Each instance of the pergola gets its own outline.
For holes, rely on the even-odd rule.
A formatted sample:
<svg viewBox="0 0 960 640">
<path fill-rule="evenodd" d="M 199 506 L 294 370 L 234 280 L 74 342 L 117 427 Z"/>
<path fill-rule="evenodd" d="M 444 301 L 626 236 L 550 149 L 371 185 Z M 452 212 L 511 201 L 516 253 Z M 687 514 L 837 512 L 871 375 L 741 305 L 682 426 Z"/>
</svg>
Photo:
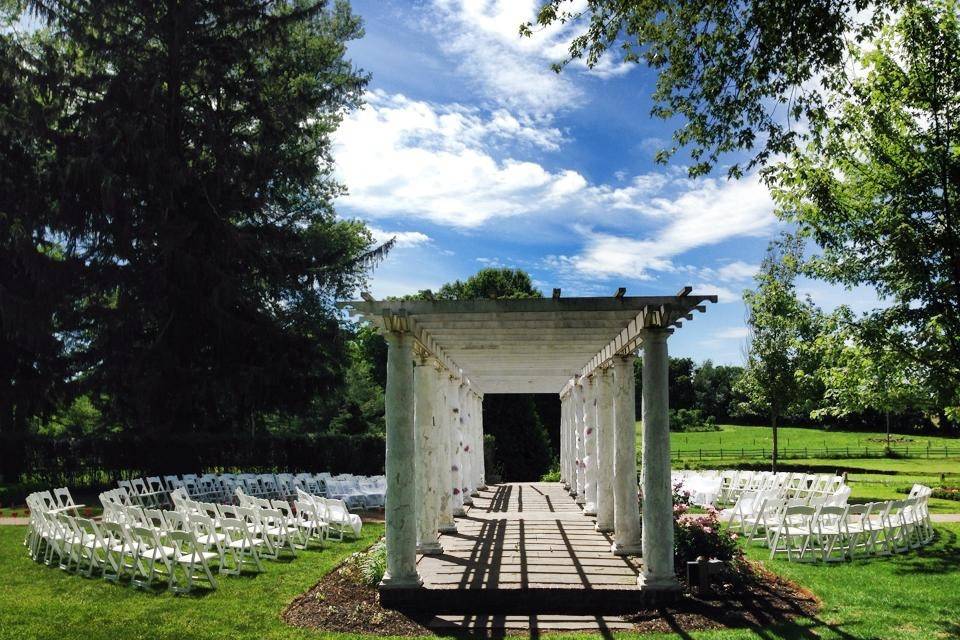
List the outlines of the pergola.
<svg viewBox="0 0 960 640">
<path fill-rule="evenodd" d="M 417 587 L 422 584 L 417 568 L 417 554 L 443 553 L 438 534 L 456 532 L 456 520 L 477 490 L 485 487 L 482 404 L 485 393 L 558 393 L 561 400 L 561 477 L 587 515 L 596 517 L 596 530 L 613 534 L 612 554 L 642 555 L 641 590 L 677 589 L 673 564 L 673 525 L 668 412 L 668 336 L 717 296 L 693 294 L 687 286 L 675 296 L 627 297 L 622 287 L 615 296 L 564 298 L 557 289 L 552 298 L 455 301 L 375 300 L 365 294 L 363 300 L 343 304 L 351 313 L 375 324 L 388 342 L 386 397 L 386 514 L 387 570 L 380 589 Z M 642 512 L 638 502 L 635 432 L 634 359 L 642 349 Z"/>
</svg>

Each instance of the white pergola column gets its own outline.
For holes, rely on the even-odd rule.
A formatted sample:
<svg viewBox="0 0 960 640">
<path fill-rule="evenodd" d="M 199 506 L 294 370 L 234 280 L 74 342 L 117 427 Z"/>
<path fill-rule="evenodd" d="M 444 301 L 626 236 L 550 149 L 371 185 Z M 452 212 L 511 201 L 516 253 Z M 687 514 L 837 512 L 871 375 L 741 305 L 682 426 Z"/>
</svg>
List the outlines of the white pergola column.
<svg viewBox="0 0 960 640">
<path fill-rule="evenodd" d="M 419 497 L 417 552 L 427 555 L 442 553 L 443 549 L 437 539 L 440 504 L 440 491 L 437 468 L 442 462 L 439 446 L 442 434 L 435 410 L 435 367 L 433 358 L 423 355 L 417 359 L 414 369 L 415 415 L 417 446 L 416 474 Z"/>
<path fill-rule="evenodd" d="M 664 329 L 649 329 L 643 329 L 642 408 L 643 431 L 642 474 L 644 503 L 642 532 L 643 566 L 638 582 L 641 587 L 657 589 L 679 589 L 674 571 L 674 529 L 672 504 L 669 427 L 668 357 L 667 342 L 668 332 Z"/>
<path fill-rule="evenodd" d="M 449 381 L 448 407 L 451 417 L 450 421 L 451 427 L 450 439 L 451 453 L 451 464 L 450 489 L 452 493 L 452 502 L 453 514 L 456 518 L 466 514 L 463 508 L 462 481 L 461 477 L 462 471 L 462 437 L 460 429 L 460 416 L 459 395 L 460 379 L 451 375 Z"/>
<path fill-rule="evenodd" d="M 566 488 L 568 485 L 567 480 L 566 455 L 566 416 L 567 406 L 565 398 L 561 394 L 560 398 L 560 434 L 559 438 L 560 442 L 559 467 L 560 473 L 560 482 Z"/>
<path fill-rule="evenodd" d="M 566 408 L 565 425 L 564 425 L 567 438 L 567 489 L 571 495 L 576 495 L 577 479 L 577 451 L 575 427 L 576 420 L 572 389 L 567 395 L 565 399 Z"/>
<path fill-rule="evenodd" d="M 597 501 L 596 530 L 605 533 L 614 531 L 614 509 L 615 503 L 613 490 L 615 457 L 615 416 L 613 400 L 613 372 L 608 368 L 603 368 L 595 375 L 597 390 Z"/>
<path fill-rule="evenodd" d="M 413 336 L 405 332 L 388 332 L 385 337 L 388 344 L 387 375 L 385 395 L 387 489 L 385 515 L 387 567 L 380 588 L 421 586 L 422 582 L 418 574 L 416 562 L 417 530 L 417 499 L 416 442 L 414 404 Z"/>
<path fill-rule="evenodd" d="M 464 383 L 458 388 L 460 434 L 461 442 L 461 473 L 460 480 L 461 500 L 464 505 L 472 505 L 472 455 L 470 451 L 470 444 L 471 440 L 470 427 L 471 414 L 469 402 L 470 391 L 468 384 Z"/>
<path fill-rule="evenodd" d="M 575 428 L 577 446 L 576 471 L 577 480 L 576 487 L 576 503 L 581 506 L 585 504 L 585 467 L 584 460 L 586 456 L 586 452 L 584 438 L 584 412 L 583 389 L 579 379 L 573 389 L 573 397 Z"/>
<path fill-rule="evenodd" d="M 584 515 L 595 516 L 597 511 L 597 478 L 598 472 L 597 468 L 596 385 L 593 376 L 588 376 L 583 380 L 584 398 L 584 438 L 586 455 L 584 459 L 585 479 L 585 494 Z"/>
<path fill-rule="evenodd" d="M 477 454 L 479 471 L 478 472 L 478 489 L 483 490 L 487 490 L 485 471 L 485 448 L 483 422 L 483 396 L 478 394 L 476 397 L 476 418 L 478 439 L 477 444 Z"/>
<path fill-rule="evenodd" d="M 638 494 L 636 456 L 635 415 L 634 354 L 618 356 L 613 359 L 614 381 L 614 420 L 615 424 L 614 447 L 614 543 L 611 550 L 617 555 L 640 555 L 642 551 Z"/>
<path fill-rule="evenodd" d="M 435 371 L 435 406 L 440 432 L 439 447 L 440 453 L 439 462 L 436 468 L 436 475 L 439 489 L 440 507 L 438 519 L 438 529 L 440 533 L 451 534 L 457 532 L 457 528 L 453 515 L 453 507 L 450 462 L 452 458 L 451 438 L 452 422 L 449 406 L 448 397 L 450 390 L 448 373 L 438 367 Z"/>
</svg>

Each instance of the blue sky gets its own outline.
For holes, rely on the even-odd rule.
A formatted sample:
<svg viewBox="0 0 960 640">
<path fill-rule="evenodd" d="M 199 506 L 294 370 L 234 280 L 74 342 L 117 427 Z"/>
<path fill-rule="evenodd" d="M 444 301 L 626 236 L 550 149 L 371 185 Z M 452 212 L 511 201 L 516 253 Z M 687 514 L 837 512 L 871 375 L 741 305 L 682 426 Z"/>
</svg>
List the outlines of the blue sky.
<svg viewBox="0 0 960 640">
<path fill-rule="evenodd" d="M 709 178 L 688 180 L 682 156 L 668 166 L 654 164 L 654 153 L 668 141 L 676 124 L 649 117 L 654 75 L 642 66 L 605 60 L 593 71 L 574 64 L 558 76 L 548 66 L 561 57 L 571 33 L 565 27 L 539 32 L 531 39 L 518 37 L 518 25 L 531 18 L 541 0 L 353 0 L 354 11 L 365 19 L 366 36 L 349 47 L 353 62 L 373 75 L 365 107 L 347 118 L 334 138 L 338 175 L 350 192 L 337 203 L 340 215 L 365 219 L 379 240 L 397 236 L 399 244 L 371 278 L 370 291 L 377 297 L 400 295 L 466 277 L 485 266 L 519 267 L 529 272 L 544 292 L 560 286 L 564 295 L 608 295 L 625 285 L 630 295 L 668 295 L 689 284 L 699 293 L 716 293 L 721 300 L 670 338 L 671 354 L 741 364 L 746 333 L 741 292 L 750 285 L 768 242 L 780 229 L 769 194 L 754 174 L 729 182 L 722 166 Z M 876 302 L 870 291 L 843 292 L 819 283 L 804 283 L 802 288 L 827 308 L 843 301 L 863 310 Z"/>
</svg>

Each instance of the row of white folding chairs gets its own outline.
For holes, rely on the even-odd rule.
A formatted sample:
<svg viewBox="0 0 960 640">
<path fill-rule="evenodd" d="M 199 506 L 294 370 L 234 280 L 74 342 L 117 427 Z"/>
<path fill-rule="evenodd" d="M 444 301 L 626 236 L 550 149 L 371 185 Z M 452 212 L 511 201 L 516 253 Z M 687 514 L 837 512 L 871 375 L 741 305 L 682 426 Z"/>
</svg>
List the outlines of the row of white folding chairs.
<svg viewBox="0 0 960 640">
<path fill-rule="evenodd" d="M 205 501 L 231 502 L 238 487 L 248 495 L 270 499 L 293 498 L 299 488 L 313 495 L 321 495 L 343 499 L 351 509 L 383 508 L 385 494 L 385 476 L 366 477 L 347 474 L 333 476 L 328 473 L 313 474 L 309 473 L 280 473 L 274 474 L 187 474 L 181 477 L 168 475 L 163 478 L 166 488 L 166 494 L 180 487 L 192 498 Z M 145 506 L 158 506 L 170 503 L 154 499 L 154 481 L 161 482 L 158 477 L 123 483 L 138 504 Z M 337 490 L 332 494 L 327 485 L 328 481 Z"/>
<path fill-rule="evenodd" d="M 317 513 L 322 515 L 329 527 L 330 535 L 342 540 L 345 535 L 350 535 L 355 538 L 359 536 L 362 526 L 362 521 L 358 515 L 350 512 L 346 504 L 343 500 L 311 494 L 297 488 L 297 505 L 311 504 Z"/>
<path fill-rule="evenodd" d="M 813 474 L 794 472 L 784 472 L 774 473 L 767 471 L 735 470 L 680 470 L 672 472 L 672 482 L 690 493 L 692 502 L 702 506 L 735 503 L 744 492 L 776 492 L 780 497 L 791 498 L 799 498 L 817 495 L 832 495 L 844 485 L 843 477 L 830 474 Z"/>
<path fill-rule="evenodd" d="M 776 522 L 766 527 L 765 543 L 771 549 L 770 558 L 780 553 L 786 554 L 788 560 L 805 560 L 808 553 L 815 560 L 834 561 L 904 552 L 929 543 L 935 537 L 928 507 L 930 489 L 920 486 L 906 499 L 844 506 L 788 506 L 780 513 Z"/>
<path fill-rule="evenodd" d="M 343 474 L 325 479 L 326 496 L 343 500 L 350 509 L 383 508 L 385 503 L 386 483 L 384 476 L 365 477 L 348 474 Z"/>
<path fill-rule="evenodd" d="M 820 507 L 824 506 L 842 507 L 847 504 L 851 491 L 849 486 L 845 485 L 831 495 L 810 494 L 800 497 L 787 497 L 783 487 L 758 491 L 746 491 L 741 493 L 736 503 L 731 507 L 720 512 L 720 519 L 726 522 L 731 529 L 743 535 L 750 540 L 756 539 L 766 528 L 769 523 L 776 522 L 784 509 L 795 506 Z"/>
</svg>

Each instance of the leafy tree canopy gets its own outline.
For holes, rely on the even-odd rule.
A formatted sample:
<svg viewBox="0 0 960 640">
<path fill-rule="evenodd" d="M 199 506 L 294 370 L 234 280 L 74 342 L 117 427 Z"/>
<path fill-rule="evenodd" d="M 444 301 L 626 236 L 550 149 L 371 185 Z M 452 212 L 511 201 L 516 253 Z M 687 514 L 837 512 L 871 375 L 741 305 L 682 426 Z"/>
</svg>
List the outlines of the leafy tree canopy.
<svg viewBox="0 0 960 640">
<path fill-rule="evenodd" d="M 911 371 L 936 393 L 940 407 L 960 407 L 960 103 L 960 14 L 957 2 L 946 0 L 906 5 L 896 22 L 882 30 L 873 47 L 853 48 L 853 57 L 860 71 L 849 85 L 838 86 L 826 104 L 832 114 L 817 137 L 770 173 L 781 215 L 794 223 L 823 250 L 810 262 L 809 273 L 815 277 L 850 287 L 868 284 L 886 299 L 887 306 L 857 319 L 856 349 L 869 350 L 870 365 L 893 371 Z"/>
<path fill-rule="evenodd" d="M 573 5 L 566 0 L 545 0 L 534 22 L 520 26 L 521 34 L 532 35 L 535 29 L 560 23 L 576 25 L 576 36 L 571 41 L 567 57 L 553 66 L 558 71 L 572 60 L 582 60 L 592 68 L 605 54 L 627 62 L 642 62 L 657 71 L 653 115 L 664 119 L 681 118 L 673 137 L 674 146 L 657 154 L 664 162 L 681 147 L 690 147 L 693 161 L 691 176 L 707 173 L 717 162 L 721 154 L 740 150 L 757 151 L 746 167 L 764 163 L 771 156 L 791 150 L 798 139 L 798 129 L 793 126 L 799 119 L 817 123 L 826 113 L 822 90 L 831 86 L 844 71 L 849 43 L 869 39 L 891 14 L 906 4 L 898 0 L 814 0 L 801 2 L 726 0 L 683 2 L 676 0 L 591 0 Z M 728 173 L 739 176 L 745 167 L 734 163 Z"/>
</svg>

